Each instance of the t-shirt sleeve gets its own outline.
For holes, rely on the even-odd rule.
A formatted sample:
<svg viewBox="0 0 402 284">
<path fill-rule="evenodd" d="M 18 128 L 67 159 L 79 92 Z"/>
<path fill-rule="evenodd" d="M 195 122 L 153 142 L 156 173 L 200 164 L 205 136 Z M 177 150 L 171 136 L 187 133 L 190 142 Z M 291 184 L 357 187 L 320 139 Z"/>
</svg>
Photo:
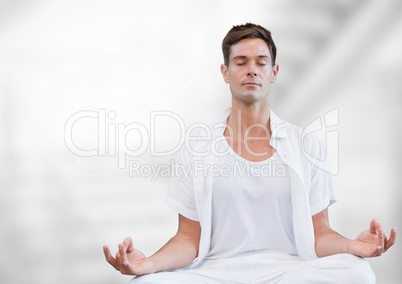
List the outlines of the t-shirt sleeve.
<svg viewBox="0 0 402 284">
<path fill-rule="evenodd" d="M 312 145 L 314 147 L 313 152 L 315 152 L 315 161 L 312 165 L 311 172 L 310 202 L 311 214 L 314 215 L 318 213 L 334 203 L 336 200 L 332 176 L 329 169 L 329 164 L 327 158 L 325 154 L 325 150 L 320 142 L 318 138 L 314 138 Z"/>
<path fill-rule="evenodd" d="M 195 221 L 199 221 L 195 199 L 193 181 L 194 179 L 193 170 L 194 172 L 193 161 L 184 144 L 177 154 L 175 161 L 171 170 L 171 175 L 168 187 L 168 192 L 165 200 L 165 204 L 180 214 L 187 218 L 191 219 Z"/>
</svg>

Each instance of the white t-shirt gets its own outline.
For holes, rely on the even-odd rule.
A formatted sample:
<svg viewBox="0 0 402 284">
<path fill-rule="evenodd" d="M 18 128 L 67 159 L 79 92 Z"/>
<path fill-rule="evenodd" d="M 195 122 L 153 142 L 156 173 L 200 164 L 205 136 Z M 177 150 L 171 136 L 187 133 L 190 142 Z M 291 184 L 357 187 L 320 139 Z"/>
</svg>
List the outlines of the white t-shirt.
<svg viewBox="0 0 402 284">
<path fill-rule="evenodd" d="M 231 257 L 243 252 L 266 249 L 279 251 L 289 254 L 297 254 L 293 230 L 290 181 L 287 166 L 280 158 L 277 152 L 267 160 L 259 162 L 251 162 L 236 154 L 223 138 L 219 143 L 220 153 L 229 153 L 224 156 L 216 157 L 215 164 L 220 170 L 220 175 L 214 178 L 212 192 L 212 227 L 210 249 L 207 258 L 222 258 Z"/>
<path fill-rule="evenodd" d="M 291 205 L 294 236 L 298 255 L 306 260 L 319 258 L 315 253 L 314 236 L 314 230 L 311 216 L 321 211 L 335 202 L 334 188 L 332 182 L 332 177 L 328 171 L 328 163 L 325 157 L 325 149 L 314 135 L 307 133 L 302 129 L 280 119 L 274 112 L 270 109 L 270 122 L 272 133 L 270 144 L 276 149 L 277 154 L 287 167 L 291 186 Z M 210 251 L 212 230 L 212 203 L 214 179 L 219 177 L 220 173 L 216 171 L 216 156 L 214 152 L 216 141 L 220 139 L 226 127 L 226 122 L 231 110 L 229 108 L 217 121 L 201 131 L 198 140 L 193 137 L 184 143 L 178 152 L 174 164 L 165 203 L 178 213 L 190 219 L 200 222 L 201 228 L 201 234 L 198 257 L 189 267 L 193 268 L 200 265 Z"/>
</svg>

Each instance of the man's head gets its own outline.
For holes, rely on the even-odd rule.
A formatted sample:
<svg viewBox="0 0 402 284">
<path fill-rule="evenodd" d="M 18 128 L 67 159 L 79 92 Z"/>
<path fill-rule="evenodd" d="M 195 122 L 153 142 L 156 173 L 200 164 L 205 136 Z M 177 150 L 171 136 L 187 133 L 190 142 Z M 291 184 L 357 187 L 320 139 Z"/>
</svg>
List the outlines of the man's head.
<svg viewBox="0 0 402 284">
<path fill-rule="evenodd" d="M 259 25 L 254 24 L 250 23 L 246 23 L 248 24 L 242 25 L 234 26 L 227 34 L 223 40 L 222 45 L 222 50 L 224 58 L 224 65 L 229 66 L 230 61 L 231 47 L 235 44 L 244 39 L 261 39 L 267 44 L 271 57 L 272 61 L 271 63 L 273 67 L 275 65 L 276 55 L 276 47 L 271 35 L 271 32 Z"/>
<path fill-rule="evenodd" d="M 226 83 L 230 85 L 230 89 L 232 94 L 232 105 L 235 103 L 241 103 L 252 104 L 257 103 L 268 104 L 268 98 L 271 90 L 271 86 L 276 80 L 279 70 L 279 66 L 275 63 L 276 49 L 271 37 L 271 33 L 261 26 L 251 24 L 248 24 L 240 26 L 236 26 L 231 29 L 223 41 L 223 50 L 226 63 L 221 65 L 221 72 Z"/>
</svg>

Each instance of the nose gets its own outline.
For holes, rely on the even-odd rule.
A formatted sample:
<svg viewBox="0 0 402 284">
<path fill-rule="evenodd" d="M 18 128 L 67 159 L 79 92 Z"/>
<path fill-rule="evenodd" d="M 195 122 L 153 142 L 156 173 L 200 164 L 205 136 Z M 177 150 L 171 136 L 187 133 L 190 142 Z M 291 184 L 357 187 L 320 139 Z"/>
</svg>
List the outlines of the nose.
<svg viewBox="0 0 402 284">
<path fill-rule="evenodd" d="M 257 71 L 255 64 L 251 63 L 250 63 L 248 67 L 248 71 L 247 76 L 253 77 L 257 76 L 257 72 L 256 69 Z"/>
</svg>

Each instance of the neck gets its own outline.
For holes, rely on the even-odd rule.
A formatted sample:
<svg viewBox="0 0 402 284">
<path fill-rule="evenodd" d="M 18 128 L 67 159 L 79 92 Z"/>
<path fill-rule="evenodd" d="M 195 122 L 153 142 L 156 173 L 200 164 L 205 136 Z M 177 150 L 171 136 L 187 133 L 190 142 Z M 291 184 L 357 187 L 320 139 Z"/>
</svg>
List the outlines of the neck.
<svg viewBox="0 0 402 284">
<path fill-rule="evenodd" d="M 227 125 L 231 130 L 233 134 L 235 133 L 242 136 L 265 137 L 270 136 L 271 133 L 270 128 L 270 122 L 269 124 L 270 116 L 269 105 L 267 101 L 257 103 L 249 104 L 240 103 L 234 100 L 233 99 L 231 112 L 227 121 Z"/>
</svg>

